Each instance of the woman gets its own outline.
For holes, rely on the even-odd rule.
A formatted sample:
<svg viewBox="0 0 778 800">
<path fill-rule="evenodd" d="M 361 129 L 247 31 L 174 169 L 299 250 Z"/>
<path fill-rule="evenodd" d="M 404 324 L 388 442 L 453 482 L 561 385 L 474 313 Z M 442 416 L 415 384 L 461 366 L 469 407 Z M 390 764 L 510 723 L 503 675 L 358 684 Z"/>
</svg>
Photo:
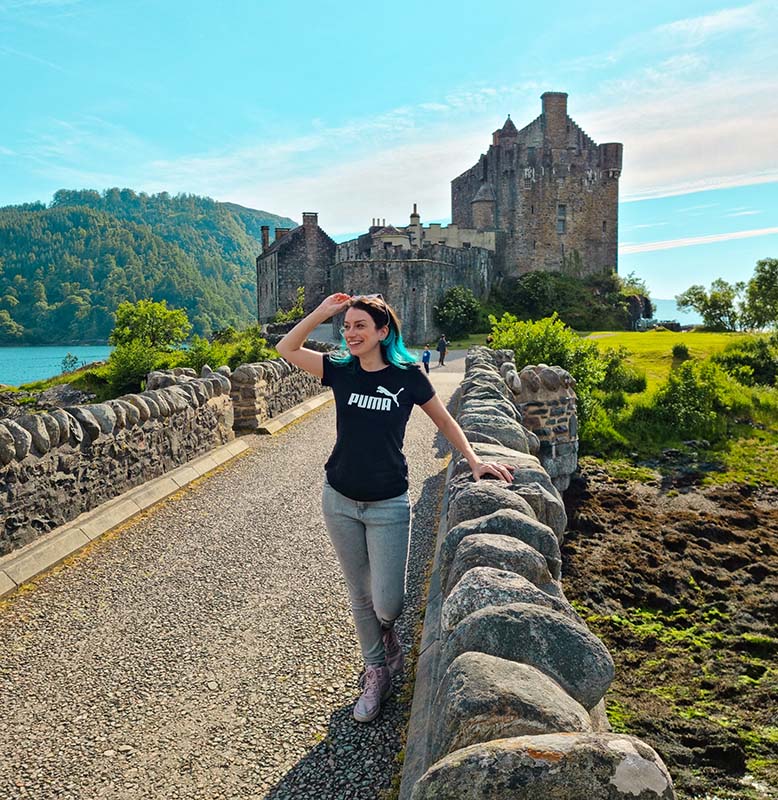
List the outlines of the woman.
<svg viewBox="0 0 778 800">
<path fill-rule="evenodd" d="M 410 530 L 407 467 L 402 451 L 405 430 L 413 405 L 419 405 L 454 447 L 467 459 L 476 480 L 488 474 L 510 482 L 510 467 L 482 462 L 474 453 L 457 422 L 451 416 L 403 343 L 398 316 L 380 295 L 356 296 L 335 292 L 295 326 L 277 345 L 278 352 L 287 360 L 321 379 L 324 385 L 333 387 L 336 405 L 336 444 L 325 466 L 326 476 L 322 502 L 325 521 L 348 587 L 357 634 L 365 664 L 363 691 L 353 710 L 355 720 L 367 723 L 379 715 L 381 704 L 391 691 L 391 677 L 403 669 L 403 651 L 393 625 L 403 607 Z M 341 351 L 325 355 L 302 347 L 314 328 L 346 309 Z"/>
</svg>

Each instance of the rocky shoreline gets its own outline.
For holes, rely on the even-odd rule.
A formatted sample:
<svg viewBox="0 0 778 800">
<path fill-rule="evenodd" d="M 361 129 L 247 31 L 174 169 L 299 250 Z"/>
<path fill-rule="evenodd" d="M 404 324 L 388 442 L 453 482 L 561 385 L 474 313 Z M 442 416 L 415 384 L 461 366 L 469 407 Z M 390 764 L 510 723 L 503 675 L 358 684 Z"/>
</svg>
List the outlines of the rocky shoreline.
<svg viewBox="0 0 778 800">
<path fill-rule="evenodd" d="M 607 644 L 616 662 L 616 679 L 605 699 L 613 729 L 639 736 L 659 752 L 672 774 L 679 799 L 706 797 L 739 800 L 763 800 L 778 797 L 778 579 L 778 490 L 741 485 L 702 486 L 703 470 L 696 473 L 683 463 L 672 465 L 670 453 L 660 474 L 639 481 L 615 477 L 599 465 L 584 462 L 565 497 L 570 523 L 563 554 L 566 593 L 592 629 Z"/>
</svg>

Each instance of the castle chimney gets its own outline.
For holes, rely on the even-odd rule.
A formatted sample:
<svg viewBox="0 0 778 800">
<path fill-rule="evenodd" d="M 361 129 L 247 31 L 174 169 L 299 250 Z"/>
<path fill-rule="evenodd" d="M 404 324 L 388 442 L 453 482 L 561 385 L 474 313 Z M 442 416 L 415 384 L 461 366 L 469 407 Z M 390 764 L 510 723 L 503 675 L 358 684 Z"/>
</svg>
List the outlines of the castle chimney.
<svg viewBox="0 0 778 800">
<path fill-rule="evenodd" d="M 262 248 L 263 252 L 269 248 L 269 226 L 264 224 L 261 228 L 261 234 Z"/>
<path fill-rule="evenodd" d="M 280 239 L 289 232 L 290 228 L 286 227 L 275 227 L 275 237 L 276 241 Z"/>
<path fill-rule="evenodd" d="M 303 226 L 307 228 L 314 228 L 318 226 L 318 212 L 303 212 Z"/>
<path fill-rule="evenodd" d="M 567 93 L 559 92 L 546 92 L 541 96 L 545 130 L 545 138 L 552 149 L 564 149 L 567 145 Z"/>
</svg>

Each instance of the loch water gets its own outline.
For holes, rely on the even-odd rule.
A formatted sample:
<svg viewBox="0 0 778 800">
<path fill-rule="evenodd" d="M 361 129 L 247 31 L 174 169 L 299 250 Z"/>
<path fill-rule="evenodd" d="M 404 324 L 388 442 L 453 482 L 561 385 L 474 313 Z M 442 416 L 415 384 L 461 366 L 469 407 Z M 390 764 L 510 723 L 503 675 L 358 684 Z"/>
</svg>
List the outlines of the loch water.
<svg viewBox="0 0 778 800">
<path fill-rule="evenodd" d="M 75 345 L 53 345 L 51 346 L 14 346 L 0 347 L 0 384 L 15 386 L 52 377 L 61 373 L 63 360 L 69 352 L 79 360 L 77 366 L 107 359 L 113 348 L 106 345 L 85 346 Z"/>
</svg>

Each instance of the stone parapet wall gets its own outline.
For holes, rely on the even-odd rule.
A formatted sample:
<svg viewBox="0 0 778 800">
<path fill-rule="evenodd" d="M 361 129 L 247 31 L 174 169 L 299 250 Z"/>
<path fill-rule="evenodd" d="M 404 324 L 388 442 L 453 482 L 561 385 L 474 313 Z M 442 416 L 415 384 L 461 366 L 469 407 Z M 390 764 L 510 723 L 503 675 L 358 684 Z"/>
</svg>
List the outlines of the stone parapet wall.
<svg viewBox="0 0 778 800">
<path fill-rule="evenodd" d="M 637 738 L 611 733 L 602 700 L 614 676 L 614 663 L 606 647 L 590 630 L 563 595 L 561 547 L 567 522 L 562 496 L 538 457 L 543 440 L 525 428 L 510 385 L 518 388 L 517 375 L 507 352 L 473 348 L 468 354 L 457 417 L 478 455 L 486 461 L 498 461 L 514 467 L 511 484 L 495 480 L 474 481 L 466 460 L 455 458 L 449 470 L 447 517 L 441 530 L 417 672 L 417 687 L 425 686 L 426 703 L 414 703 L 400 799 L 508 800 L 553 797 L 561 800 L 675 797 L 671 779 L 658 754 Z M 520 382 L 533 385 L 539 368 L 532 368 Z M 425 719 L 424 727 L 414 730 L 414 719 Z"/>
<path fill-rule="evenodd" d="M 43 413 L 25 415 L 15 421 L 5 420 L 0 423 L 0 557 L 18 548 L 104 502 L 234 438 L 230 382 L 226 376 L 214 373 L 203 379 L 183 374 L 148 381 L 152 388 L 162 382 L 170 385 L 96 404 L 75 406 Z"/>
<path fill-rule="evenodd" d="M 550 367 L 544 364 L 526 366 L 517 374 L 513 365 L 506 362 L 501 365 L 501 372 L 523 417 L 523 424 L 537 436 L 540 442 L 538 457 L 557 488 L 561 491 L 567 490 L 572 474 L 576 471 L 578 455 L 578 432 L 577 401 L 574 378 L 567 371 L 557 366 Z"/>
<path fill-rule="evenodd" d="M 254 431 L 262 427 L 263 422 L 275 417 L 310 398 L 326 390 L 319 379 L 282 359 L 250 364 L 242 364 L 231 375 L 232 390 L 231 394 L 235 418 L 234 426 L 236 431 Z"/>
</svg>

